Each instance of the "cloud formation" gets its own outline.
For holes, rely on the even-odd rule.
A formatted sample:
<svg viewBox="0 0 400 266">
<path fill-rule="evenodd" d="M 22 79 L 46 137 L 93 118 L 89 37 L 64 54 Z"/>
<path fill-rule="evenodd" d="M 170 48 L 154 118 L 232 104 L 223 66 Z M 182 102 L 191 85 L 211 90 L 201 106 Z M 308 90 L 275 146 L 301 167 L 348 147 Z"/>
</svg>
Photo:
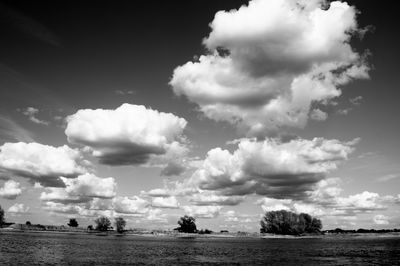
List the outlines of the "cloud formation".
<svg viewBox="0 0 400 266">
<path fill-rule="evenodd" d="M 220 213 L 220 210 L 223 208 L 220 206 L 183 206 L 183 209 L 187 215 L 192 216 L 196 218 L 213 218 L 217 217 Z"/>
<path fill-rule="evenodd" d="M 84 166 L 85 162 L 78 151 L 67 146 L 54 147 L 33 142 L 31 143 L 17 142 L 19 143 L 6 143 L 0 146 L 0 170 L 10 174 L 28 178 L 32 183 L 37 182 L 44 186 L 53 187 L 63 187 L 64 183 L 60 178 L 60 176 L 71 178 L 75 177 L 86 172 L 86 170 Z"/>
<path fill-rule="evenodd" d="M 341 95 L 340 87 L 355 79 L 368 78 L 369 69 L 364 56 L 357 53 L 350 43 L 351 37 L 361 31 L 356 22 L 357 9 L 343 2 L 335 1 L 328 4 L 322 0 L 296 2 L 288 0 L 254 0 L 236 10 L 217 12 L 210 25 L 211 31 L 209 36 L 202 41 L 209 53 L 199 57 L 197 61 L 189 62 L 175 69 L 170 83 L 175 94 L 185 96 L 191 101 L 199 105 L 199 109 L 209 118 L 219 121 L 227 121 L 238 126 L 249 135 L 266 135 L 281 128 L 306 126 L 312 104 L 327 104 L 332 99 Z"/>
<path fill-rule="evenodd" d="M 69 142 L 84 145 L 92 151 L 93 156 L 97 157 L 100 163 L 110 165 L 143 165 L 154 159 L 154 164 L 163 163 L 163 157 L 167 160 L 172 160 L 188 151 L 183 143 L 183 131 L 187 123 L 185 119 L 176 116 L 170 113 L 165 113 L 150 109 L 140 105 L 124 104 L 114 110 L 104 109 L 86 109 L 80 110 L 72 115 L 67 117 L 67 126 L 65 132 L 68 138 Z"/>
<path fill-rule="evenodd" d="M 161 208 L 170 208 L 174 209 L 179 208 L 179 203 L 176 197 L 172 196 L 168 197 L 154 197 L 152 200 L 152 207 Z"/>
<path fill-rule="evenodd" d="M 39 109 L 32 107 L 27 107 L 26 109 L 22 110 L 22 114 L 23 114 L 29 118 L 29 120 L 33 122 L 33 123 L 45 125 L 49 125 L 49 122 L 47 121 L 42 120 L 36 117 L 36 116 L 39 112 Z"/>
<path fill-rule="evenodd" d="M 2 198 L 13 200 L 17 198 L 22 192 L 22 188 L 20 187 L 20 183 L 13 180 L 9 180 L 4 183 L 3 187 L 0 187 L 0 197 L 4 197 Z"/>
<path fill-rule="evenodd" d="M 30 208 L 21 203 L 15 203 L 14 205 L 10 206 L 10 208 L 8 210 L 9 213 L 15 214 L 26 213 L 28 212 Z"/>
<path fill-rule="evenodd" d="M 347 159 L 349 154 L 354 150 L 353 146 L 358 140 L 343 142 L 336 140 L 328 140 L 321 138 L 316 138 L 312 140 L 294 139 L 286 143 L 276 139 L 266 139 L 262 141 L 257 141 L 253 139 L 243 139 L 239 140 L 238 148 L 232 153 L 227 150 L 216 148 L 209 151 L 203 163 L 185 183 L 188 187 L 193 186 L 203 190 L 215 191 L 223 195 L 245 195 L 254 193 L 280 199 L 292 198 L 299 199 L 307 197 L 306 191 L 311 191 L 316 183 L 324 178 L 327 173 L 335 169 L 340 162 Z"/>
<path fill-rule="evenodd" d="M 116 195 L 116 183 L 115 179 L 111 177 L 105 178 L 98 177 L 93 174 L 86 173 L 88 174 L 81 175 L 75 178 L 67 178 L 61 177 L 61 179 L 66 186 L 62 188 L 47 188 L 47 192 L 42 192 L 40 198 L 43 201 L 49 201 L 61 203 L 70 203 L 89 202 L 94 198 L 113 199 Z"/>
<path fill-rule="evenodd" d="M 386 210 L 388 208 L 387 203 L 398 203 L 398 197 L 390 196 L 381 196 L 377 193 L 366 191 L 357 194 L 346 196 L 347 197 L 341 196 L 343 190 L 340 186 L 341 182 L 339 178 L 329 178 L 320 181 L 314 185 L 313 190 L 306 193 L 308 196 L 300 200 L 286 199 L 278 199 L 266 197 L 259 200 L 256 203 L 260 205 L 264 211 L 273 211 L 282 209 L 302 213 L 302 212 L 317 216 L 334 217 L 341 217 L 341 219 L 345 217 L 352 217 L 356 218 L 357 214 L 368 213 L 376 211 Z"/>
</svg>

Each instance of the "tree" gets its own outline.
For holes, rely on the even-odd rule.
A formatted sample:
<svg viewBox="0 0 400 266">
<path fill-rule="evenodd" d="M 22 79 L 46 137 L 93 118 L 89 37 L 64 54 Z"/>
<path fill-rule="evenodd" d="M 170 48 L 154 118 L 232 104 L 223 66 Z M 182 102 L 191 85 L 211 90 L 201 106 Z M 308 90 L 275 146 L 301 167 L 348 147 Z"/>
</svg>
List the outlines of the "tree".
<svg viewBox="0 0 400 266">
<path fill-rule="evenodd" d="M 319 219 L 313 218 L 308 214 L 302 213 L 298 214 L 284 210 L 274 211 L 267 212 L 264 216 L 262 221 L 260 222 L 261 226 L 260 233 L 269 233 L 291 235 L 299 235 L 305 233 L 313 233 L 320 232 L 322 225 L 321 221 Z"/>
<path fill-rule="evenodd" d="M 91 225 L 90 224 L 87 228 L 88 232 L 89 231 L 93 230 L 93 226 Z"/>
<path fill-rule="evenodd" d="M 118 233 L 122 233 L 123 232 L 126 225 L 126 221 L 121 217 L 117 217 L 116 219 L 115 217 L 115 221 L 116 229 Z"/>
<path fill-rule="evenodd" d="M 69 221 L 69 223 L 67 225 L 71 227 L 78 227 L 79 224 L 78 223 L 76 219 L 75 218 L 71 218 Z"/>
<path fill-rule="evenodd" d="M 189 233 L 193 233 L 197 232 L 197 230 L 195 222 L 195 218 L 194 218 L 190 216 L 186 215 L 182 217 L 181 217 L 178 223 L 181 226 L 177 228 L 179 232 Z"/>
<path fill-rule="evenodd" d="M 106 217 L 105 216 L 101 216 L 95 220 L 96 226 L 96 230 L 103 231 L 107 231 L 111 224 L 110 220 Z"/>
<path fill-rule="evenodd" d="M 5 222 L 4 213 L 4 211 L 0 205 L 0 226 Z"/>
<path fill-rule="evenodd" d="M 26 225 L 29 226 L 31 226 L 31 222 L 30 221 L 26 221 Z"/>
</svg>

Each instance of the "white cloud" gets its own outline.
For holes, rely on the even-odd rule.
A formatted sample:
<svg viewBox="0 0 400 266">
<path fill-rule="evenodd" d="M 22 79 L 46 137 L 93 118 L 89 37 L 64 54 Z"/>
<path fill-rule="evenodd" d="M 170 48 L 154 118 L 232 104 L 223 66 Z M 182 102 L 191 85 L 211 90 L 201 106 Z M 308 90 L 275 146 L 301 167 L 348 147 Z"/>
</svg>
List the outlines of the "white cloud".
<svg viewBox="0 0 400 266">
<path fill-rule="evenodd" d="M 17 214 L 18 213 L 24 213 L 28 212 L 30 208 L 25 206 L 24 204 L 20 203 L 15 203 L 15 204 L 11 206 L 8 210 L 8 212 Z"/>
<path fill-rule="evenodd" d="M 20 142 L 16 143 L 6 143 L 0 146 L 0 169 L 14 175 L 16 175 L 28 178 L 33 182 L 38 182 L 45 186 L 59 187 L 64 185 L 62 181 L 59 177 L 62 176 L 70 178 L 75 177 L 86 172 L 85 167 L 81 165 L 88 162 L 83 161 L 81 154 L 78 151 L 67 146 L 54 147 L 37 143 L 29 143 Z"/>
<path fill-rule="evenodd" d="M 208 191 L 204 191 L 202 192 L 196 193 L 189 196 L 188 198 L 190 202 L 196 205 L 204 205 L 233 206 L 237 205 L 244 201 L 244 197 L 240 196 L 228 196 L 218 195 L 213 192 Z"/>
<path fill-rule="evenodd" d="M 161 155 L 165 156 L 167 160 L 173 160 L 187 152 L 187 148 L 183 144 L 183 131 L 187 123 L 185 119 L 176 116 L 170 113 L 165 113 L 150 109 L 140 105 L 124 104 L 114 110 L 102 109 L 83 109 L 70 116 L 67 117 L 67 126 L 65 132 L 68 138 L 71 143 L 81 144 L 89 148 L 92 152 L 93 156 L 99 158 L 100 163 L 111 165 L 145 164 L 154 159 L 156 163 L 162 162 Z"/>
<path fill-rule="evenodd" d="M 317 108 L 318 109 L 313 109 L 310 113 L 310 118 L 313 120 L 320 121 L 324 121 L 328 118 L 328 114 L 325 112 L 324 112 Z"/>
<path fill-rule="evenodd" d="M 169 197 L 156 197 L 152 199 L 152 207 L 161 208 L 177 208 L 179 207 L 179 203 L 175 196 L 171 196 Z"/>
<path fill-rule="evenodd" d="M 214 218 L 218 216 L 222 207 L 220 206 L 183 206 L 183 209 L 187 215 L 192 216 L 196 218 Z"/>
<path fill-rule="evenodd" d="M 306 192 L 312 190 L 314 185 L 324 177 L 326 173 L 337 168 L 339 162 L 346 159 L 353 150 L 353 145 L 358 141 L 342 142 L 335 140 L 327 140 L 320 138 L 314 138 L 313 140 L 295 139 L 285 143 L 275 139 L 266 139 L 262 142 L 249 139 L 240 139 L 238 149 L 232 153 L 227 150 L 216 148 L 209 151 L 202 165 L 190 178 L 183 183 L 188 187 L 193 186 L 205 190 L 217 191 L 225 195 L 242 195 L 255 193 L 271 197 L 288 198 L 302 198 L 306 196 Z"/>
<path fill-rule="evenodd" d="M 237 124 L 251 135 L 264 134 L 282 127 L 304 127 L 307 121 L 312 103 L 325 103 L 342 94 L 339 87 L 354 79 L 367 78 L 369 69 L 364 60 L 350 45 L 351 36 L 359 31 L 356 20 L 357 11 L 346 3 L 337 1 L 330 3 L 329 9 L 324 10 L 320 7 L 325 1 L 303 1 L 299 3 L 288 0 L 254 0 L 237 10 L 217 12 L 211 24 L 211 32 L 203 42 L 210 53 L 199 57 L 198 61 L 190 62 L 176 68 L 170 82 L 176 95 L 185 95 L 189 100 L 198 104 L 202 112 L 208 117 L 218 121 L 222 120 Z"/>
<path fill-rule="evenodd" d="M 350 103 L 357 106 L 360 105 L 363 99 L 363 97 L 361 96 L 356 96 L 356 97 L 349 99 Z"/>
<path fill-rule="evenodd" d="M 384 207 L 380 202 L 381 198 L 379 194 L 371 192 L 365 191 L 364 192 L 346 197 L 339 197 L 337 200 L 338 207 L 336 208 L 347 210 L 351 210 L 356 212 L 363 211 L 370 211 L 382 209 L 385 209 L 385 205 Z"/>
<path fill-rule="evenodd" d="M 111 177 L 105 178 L 98 177 L 92 174 L 84 174 L 72 179 L 61 177 L 61 178 L 65 185 L 65 188 L 47 188 L 47 192 L 42 192 L 40 198 L 41 200 L 45 201 L 49 201 L 62 203 L 83 202 L 87 202 L 95 198 L 114 198 L 116 194 L 116 184 L 115 179 Z"/>
<path fill-rule="evenodd" d="M 114 209 L 117 213 L 128 214 L 143 214 L 148 212 L 149 211 L 149 207 L 150 205 L 148 201 L 139 197 L 135 196 L 133 197 L 115 197 L 113 201 Z"/>
<path fill-rule="evenodd" d="M 49 125 L 49 122 L 47 121 L 42 120 L 37 118 L 36 116 L 39 112 L 39 109 L 32 107 L 27 107 L 26 109 L 22 110 L 22 113 L 29 118 L 29 120 L 33 122 L 33 123 L 45 125 Z"/>
<path fill-rule="evenodd" d="M 257 204 L 261 205 L 262 208 L 264 212 L 270 211 L 287 210 L 287 211 L 291 210 L 292 199 L 281 199 L 267 198 L 263 198 L 259 200 L 258 199 Z"/>
<path fill-rule="evenodd" d="M 378 225 L 388 225 L 389 223 L 388 219 L 390 218 L 384 215 L 378 214 L 377 216 L 376 214 L 373 218 L 374 223 Z"/>
<path fill-rule="evenodd" d="M 20 183 L 13 180 L 9 180 L 4 183 L 3 187 L 0 187 L 0 197 L 4 197 L 3 198 L 12 200 L 17 198 L 22 192 L 22 190 L 20 186 Z"/>
</svg>

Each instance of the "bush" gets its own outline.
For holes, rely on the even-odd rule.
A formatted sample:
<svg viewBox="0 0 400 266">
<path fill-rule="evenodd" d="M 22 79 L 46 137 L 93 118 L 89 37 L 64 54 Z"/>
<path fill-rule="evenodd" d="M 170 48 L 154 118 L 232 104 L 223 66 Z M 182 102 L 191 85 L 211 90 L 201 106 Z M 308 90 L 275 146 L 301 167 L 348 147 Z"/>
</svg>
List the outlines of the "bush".
<svg viewBox="0 0 400 266">
<path fill-rule="evenodd" d="M 266 212 L 261 222 L 261 226 L 260 233 L 268 233 L 288 235 L 299 235 L 305 233 L 319 233 L 322 227 L 322 224 L 320 220 L 312 217 L 308 214 L 303 213 L 299 214 L 283 210 L 278 211 L 274 211 Z"/>
</svg>

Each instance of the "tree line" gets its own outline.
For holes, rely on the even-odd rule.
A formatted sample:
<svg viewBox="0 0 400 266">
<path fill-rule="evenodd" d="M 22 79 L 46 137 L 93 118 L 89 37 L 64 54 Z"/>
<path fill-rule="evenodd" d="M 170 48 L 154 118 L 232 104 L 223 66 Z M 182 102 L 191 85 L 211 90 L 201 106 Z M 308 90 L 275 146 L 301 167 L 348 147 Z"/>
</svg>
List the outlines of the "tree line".
<svg viewBox="0 0 400 266">
<path fill-rule="evenodd" d="M 280 210 L 278 211 L 270 211 L 266 212 L 260 223 L 261 226 L 260 233 L 267 233 L 289 235 L 300 235 L 306 233 L 320 233 L 322 228 L 322 221 L 308 214 L 304 213 L 299 214 L 284 210 Z M 191 216 L 185 215 L 178 220 L 178 227 L 173 230 L 183 233 L 190 233 L 209 234 L 213 232 L 207 229 L 197 230 L 196 219 Z M 113 229 L 111 221 L 108 217 L 102 216 L 94 220 L 95 226 L 90 225 L 86 228 L 89 230 L 106 231 Z M 116 217 L 114 221 L 117 233 L 122 233 L 125 231 L 126 221 L 121 217 Z M 75 218 L 71 218 L 67 225 L 71 227 L 78 227 L 79 225 Z M 4 215 L 4 210 L 0 207 L 0 226 L 5 222 Z M 25 225 L 30 225 L 29 220 Z M 336 232 L 340 231 L 340 229 L 336 229 Z"/>
</svg>

